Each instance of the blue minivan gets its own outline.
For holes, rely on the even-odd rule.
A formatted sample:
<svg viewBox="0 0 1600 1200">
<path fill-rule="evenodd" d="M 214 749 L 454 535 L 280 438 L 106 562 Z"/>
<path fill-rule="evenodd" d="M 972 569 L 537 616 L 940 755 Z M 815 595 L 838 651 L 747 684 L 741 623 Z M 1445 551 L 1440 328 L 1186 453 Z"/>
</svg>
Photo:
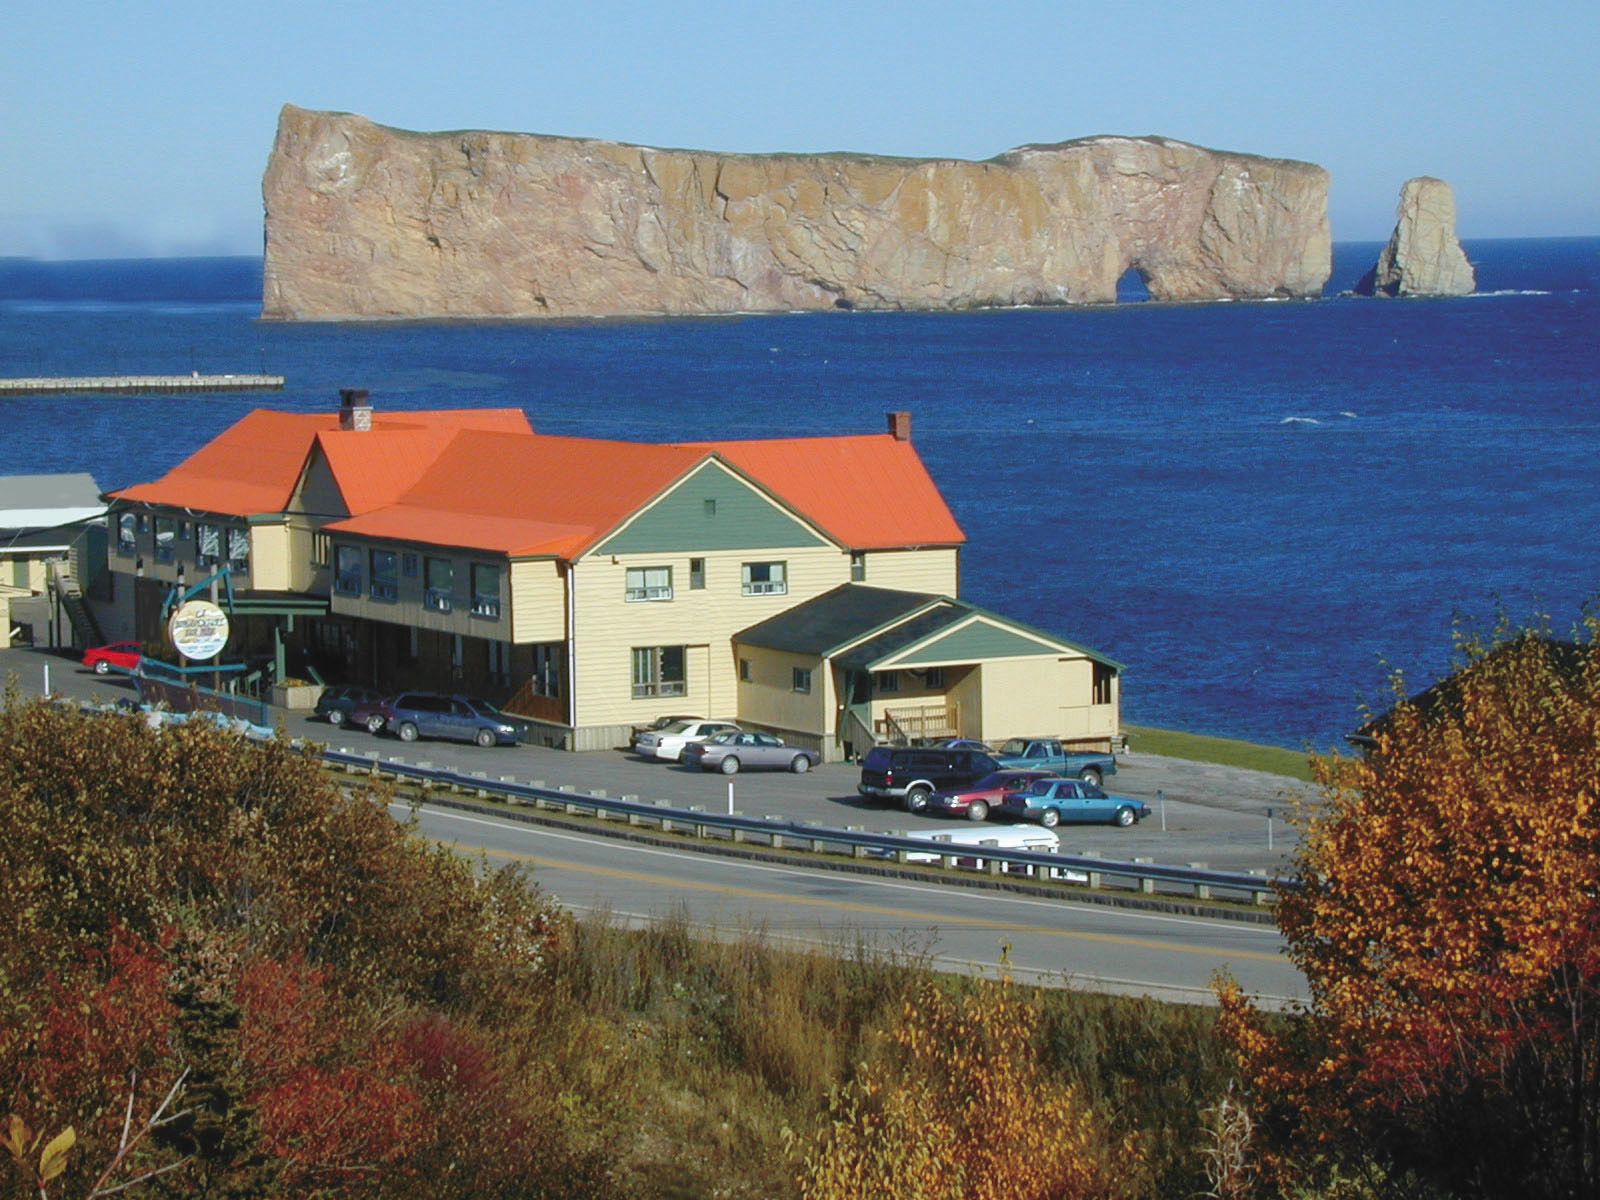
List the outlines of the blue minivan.
<svg viewBox="0 0 1600 1200">
<path fill-rule="evenodd" d="M 473 742 L 480 746 L 513 745 L 521 741 L 526 729 L 526 723 L 501 712 L 487 701 L 471 697 L 425 692 L 406 692 L 387 701 L 377 710 L 383 718 L 381 727 L 404 741 L 414 741 L 421 737 Z"/>
</svg>

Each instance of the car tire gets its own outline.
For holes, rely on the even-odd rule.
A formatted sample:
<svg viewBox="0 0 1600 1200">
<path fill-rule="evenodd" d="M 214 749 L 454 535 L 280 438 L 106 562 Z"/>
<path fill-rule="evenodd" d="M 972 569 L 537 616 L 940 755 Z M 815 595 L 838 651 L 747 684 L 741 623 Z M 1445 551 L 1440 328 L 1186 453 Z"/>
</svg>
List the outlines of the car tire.
<svg viewBox="0 0 1600 1200">
<path fill-rule="evenodd" d="M 1137 820 L 1137 815 L 1132 808 L 1125 806 L 1118 808 L 1113 819 L 1113 824 L 1124 828 L 1133 826 Z"/>
<path fill-rule="evenodd" d="M 341 709 L 336 708 L 330 710 L 326 715 L 326 719 L 330 725 L 337 727 L 344 726 L 348 715 Z"/>
<path fill-rule="evenodd" d="M 809 758 L 803 754 L 795 756 L 790 765 L 790 770 L 796 774 L 803 774 L 809 771 L 811 764 Z"/>
<path fill-rule="evenodd" d="M 109 661 L 102 659 L 96 662 L 93 668 L 95 674 L 103 676 L 109 674 L 110 668 Z"/>
<path fill-rule="evenodd" d="M 1085 767 L 1078 773 L 1078 778 L 1083 781 L 1098 787 L 1102 785 L 1103 781 L 1103 776 L 1100 768 L 1090 767 Z"/>
<path fill-rule="evenodd" d="M 396 732 L 400 740 L 407 742 L 413 742 L 418 739 L 419 733 L 417 726 L 413 723 L 409 722 L 402 722 L 398 727 Z"/>
<path fill-rule="evenodd" d="M 1060 823 L 1060 815 L 1059 810 L 1053 807 L 1048 807 L 1043 809 L 1040 819 L 1041 825 L 1048 827 L 1054 827 Z"/>
<path fill-rule="evenodd" d="M 374 714 L 365 719 L 365 727 L 368 732 L 375 735 L 381 732 L 385 725 L 385 719 L 381 716 Z"/>
<path fill-rule="evenodd" d="M 904 796 L 903 807 L 908 813 L 919 814 L 926 811 L 932 792 L 924 786 L 916 786 L 909 789 Z"/>
<path fill-rule="evenodd" d="M 741 765 L 737 757 L 730 755 L 721 760 L 718 768 L 724 775 L 732 775 L 738 773 Z"/>
<path fill-rule="evenodd" d="M 986 801 L 978 799 L 973 801 L 968 805 L 967 815 L 969 820 L 979 822 L 986 820 L 989 814 L 989 806 Z"/>
<path fill-rule="evenodd" d="M 479 747 L 487 748 L 493 746 L 496 741 L 496 737 L 493 731 L 489 729 L 479 729 L 476 733 L 474 740 Z"/>
</svg>

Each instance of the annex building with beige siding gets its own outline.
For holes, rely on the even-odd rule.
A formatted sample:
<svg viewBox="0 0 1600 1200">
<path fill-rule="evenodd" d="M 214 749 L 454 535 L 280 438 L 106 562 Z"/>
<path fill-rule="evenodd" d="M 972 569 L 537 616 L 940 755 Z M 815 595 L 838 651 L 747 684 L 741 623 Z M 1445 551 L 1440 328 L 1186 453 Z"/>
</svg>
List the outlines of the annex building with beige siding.
<svg viewBox="0 0 1600 1200">
<path fill-rule="evenodd" d="M 1116 734 L 1116 666 L 1105 658 L 956 601 L 963 534 L 911 443 L 909 415 L 892 413 L 885 434 L 661 444 L 538 435 L 518 410 L 374 413 L 365 392 L 346 390 L 337 414 L 252 413 L 161 479 L 114 494 L 112 570 L 134 575 L 139 636 L 158 635 L 162 604 L 178 584 L 227 567 L 249 649 L 271 648 L 279 676 L 480 694 L 531 720 L 537 741 L 581 751 L 626 745 L 633 729 L 663 715 L 693 712 L 767 729 L 838 760 L 875 738 L 929 736 L 935 727 L 975 737 L 1048 730 L 1086 742 Z M 839 596 L 919 596 L 897 627 L 938 613 L 963 615 L 942 633 L 857 664 L 848 645 L 794 651 L 766 633 Z"/>
</svg>

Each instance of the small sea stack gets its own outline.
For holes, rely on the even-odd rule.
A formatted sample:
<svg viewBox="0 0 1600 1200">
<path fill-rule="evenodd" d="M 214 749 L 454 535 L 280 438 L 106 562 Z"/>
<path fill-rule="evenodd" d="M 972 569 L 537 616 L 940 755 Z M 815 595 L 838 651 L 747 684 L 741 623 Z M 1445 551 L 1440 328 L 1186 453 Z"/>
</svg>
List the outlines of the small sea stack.
<svg viewBox="0 0 1600 1200">
<path fill-rule="evenodd" d="M 1456 236 L 1456 203 L 1450 184 L 1437 178 L 1424 176 L 1408 180 L 1401 189 L 1395 230 L 1373 268 L 1364 275 L 1354 289 L 1357 294 L 1384 297 L 1407 296 L 1460 296 L 1475 291 L 1475 272 Z"/>
</svg>

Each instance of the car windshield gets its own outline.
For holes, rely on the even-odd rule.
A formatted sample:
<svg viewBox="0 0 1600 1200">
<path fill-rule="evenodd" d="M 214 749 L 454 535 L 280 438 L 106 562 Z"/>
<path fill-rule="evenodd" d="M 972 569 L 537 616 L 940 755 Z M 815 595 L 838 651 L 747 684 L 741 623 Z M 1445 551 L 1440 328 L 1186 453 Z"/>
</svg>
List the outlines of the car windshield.
<svg viewBox="0 0 1600 1200">
<path fill-rule="evenodd" d="M 1000 773 L 990 773 L 975 781 L 966 788 L 959 790 L 968 790 L 972 791 L 994 789 L 1002 786 L 1011 776 Z"/>
<path fill-rule="evenodd" d="M 1013 738 L 1004 743 L 1000 750 L 1001 755 L 1021 755 L 1026 753 L 1029 743 L 1023 739 Z"/>
<path fill-rule="evenodd" d="M 663 727 L 660 732 L 664 734 L 673 734 L 686 732 L 695 722 L 684 720 L 677 720 Z"/>
</svg>

